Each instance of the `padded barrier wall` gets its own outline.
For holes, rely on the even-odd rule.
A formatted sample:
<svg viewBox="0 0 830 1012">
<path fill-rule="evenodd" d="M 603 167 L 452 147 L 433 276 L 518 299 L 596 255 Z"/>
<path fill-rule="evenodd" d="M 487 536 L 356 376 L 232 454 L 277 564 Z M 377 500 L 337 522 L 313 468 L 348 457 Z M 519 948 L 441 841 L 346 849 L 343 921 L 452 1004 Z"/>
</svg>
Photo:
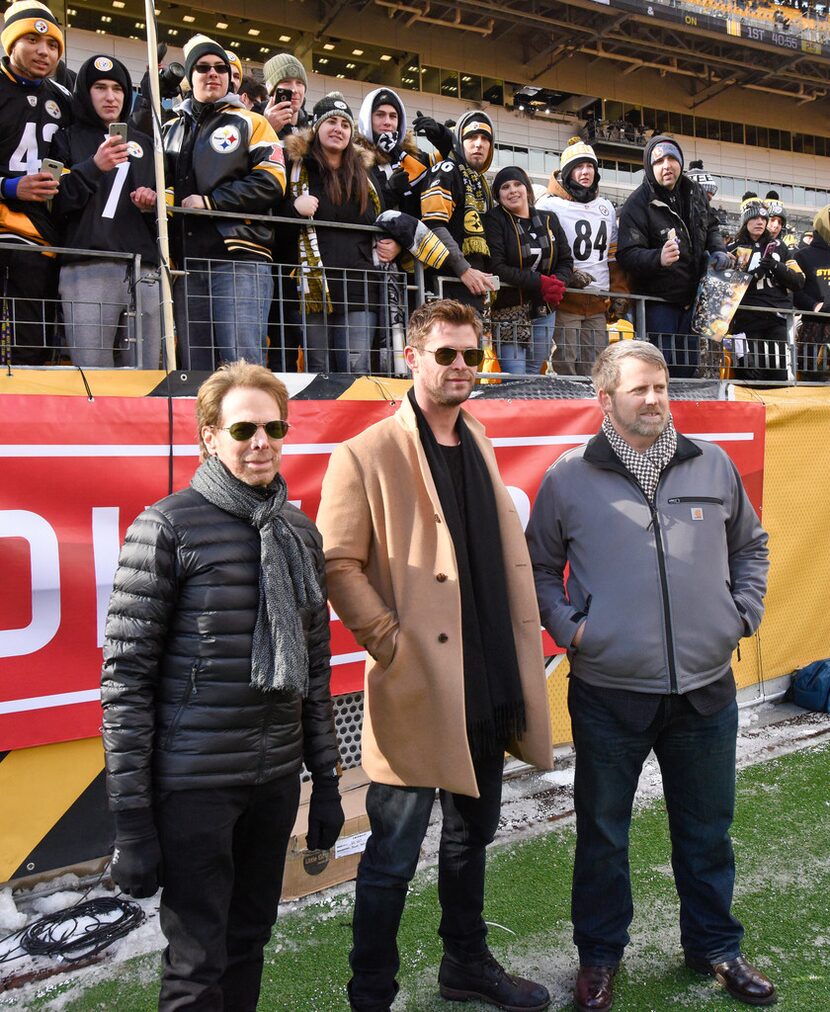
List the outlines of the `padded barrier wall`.
<svg viewBox="0 0 830 1012">
<path fill-rule="evenodd" d="M 830 583 L 830 552 L 825 548 L 830 454 L 830 390 L 801 388 L 777 391 L 734 390 L 735 400 L 760 401 L 766 406 L 763 518 L 769 532 L 772 563 L 766 615 L 758 635 L 743 642 L 733 667 L 740 688 L 756 685 L 761 696 L 765 681 L 784 675 L 812 660 L 830 655 L 830 627 L 826 620 L 825 589 Z M 3 806 L 0 833 L 0 883 L 89 860 L 106 853 L 111 844 L 111 830 L 105 802 L 102 747 L 97 737 L 0 752 L 0 796 Z M 379 400 L 401 396 L 408 385 L 400 381 L 301 377 L 288 379 L 293 398 Z M 172 386 L 177 394 L 194 395 L 197 378 L 174 373 L 169 382 L 160 374 L 97 373 L 89 376 L 94 396 L 164 396 Z M 14 377 L 3 377 L 2 393 L 83 396 L 87 394 L 77 372 L 17 372 Z M 565 744 L 571 737 L 565 700 L 567 661 L 561 654 L 551 661 L 549 683 L 554 741 Z M 339 732 L 347 732 L 351 766 L 360 760 L 353 724 L 360 707 L 360 692 L 344 695 Z"/>
</svg>

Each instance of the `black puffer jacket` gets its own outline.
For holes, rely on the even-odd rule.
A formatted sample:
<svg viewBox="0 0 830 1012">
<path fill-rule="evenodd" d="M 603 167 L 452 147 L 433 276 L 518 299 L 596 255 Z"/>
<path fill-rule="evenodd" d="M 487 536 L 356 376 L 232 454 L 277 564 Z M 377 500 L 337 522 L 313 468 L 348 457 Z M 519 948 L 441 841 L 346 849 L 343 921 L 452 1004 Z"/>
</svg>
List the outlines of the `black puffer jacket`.
<svg viewBox="0 0 830 1012">
<path fill-rule="evenodd" d="M 250 686 L 250 656 L 258 599 L 260 539 L 254 527 L 209 503 L 190 487 L 164 499 L 143 512 L 129 528 L 120 559 L 107 619 L 102 680 L 103 726 L 110 808 L 115 811 L 150 806 L 154 791 L 253 785 L 296 773 L 304 762 L 312 772 L 332 769 L 339 757 L 332 716 L 328 614 L 326 605 L 302 615 L 309 655 L 309 690 L 305 700 L 278 692 L 262 692 Z M 316 527 L 301 511 L 287 503 L 284 513 L 310 550 L 325 594 L 322 542 Z"/>
<path fill-rule="evenodd" d="M 645 180 L 629 196 L 620 212 L 617 254 L 617 261 L 629 277 L 632 292 L 661 297 L 671 303 L 686 306 L 693 301 L 699 280 L 707 266 L 707 254 L 725 249 L 716 217 L 701 186 L 682 173 L 672 192 L 657 184 L 650 162 L 652 150 L 658 143 L 672 140 L 658 135 L 649 142 L 644 155 Z M 680 259 L 667 268 L 660 265 L 660 253 L 672 228 L 680 241 Z"/>
</svg>

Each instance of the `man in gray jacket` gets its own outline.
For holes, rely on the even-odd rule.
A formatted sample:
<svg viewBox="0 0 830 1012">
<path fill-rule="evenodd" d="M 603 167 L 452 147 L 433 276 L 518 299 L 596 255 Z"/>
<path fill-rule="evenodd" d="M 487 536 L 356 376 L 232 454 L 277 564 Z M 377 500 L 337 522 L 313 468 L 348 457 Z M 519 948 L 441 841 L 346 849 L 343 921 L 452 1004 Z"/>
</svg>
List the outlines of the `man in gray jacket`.
<svg viewBox="0 0 830 1012">
<path fill-rule="evenodd" d="M 733 997 L 753 1005 L 773 1004 L 777 996 L 773 984 L 741 956 L 742 927 L 731 912 L 735 860 L 728 831 L 734 814 L 737 705 L 730 658 L 740 639 L 753 633 L 761 621 L 768 565 L 766 537 L 730 458 L 715 444 L 686 438 L 675 430 L 669 409 L 667 364 L 657 347 L 635 340 L 608 346 L 597 358 L 592 375 L 604 417 L 601 431 L 585 445 L 562 455 L 544 477 L 530 520 L 528 538 L 543 625 L 568 653 L 571 669 L 568 700 L 576 755 L 575 792 L 577 835 L 571 915 L 580 962 L 576 985 L 576 1007 L 583 1012 L 610 1009 L 613 999 L 613 978 L 624 951 L 633 912 L 628 861 L 628 838 L 633 799 L 643 764 L 652 748 L 660 764 L 672 841 L 672 863 L 680 904 L 681 943 L 690 969 L 717 977 Z"/>
</svg>

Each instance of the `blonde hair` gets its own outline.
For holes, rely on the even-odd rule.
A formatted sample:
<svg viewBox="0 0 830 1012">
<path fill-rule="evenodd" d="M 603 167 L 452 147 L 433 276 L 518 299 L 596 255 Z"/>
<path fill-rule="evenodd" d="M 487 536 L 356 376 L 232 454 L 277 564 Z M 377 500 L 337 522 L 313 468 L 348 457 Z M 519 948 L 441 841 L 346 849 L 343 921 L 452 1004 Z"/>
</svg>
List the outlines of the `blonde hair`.
<svg viewBox="0 0 830 1012">
<path fill-rule="evenodd" d="M 276 399 L 283 420 L 287 420 L 289 396 L 285 384 L 265 367 L 242 360 L 224 364 L 202 383 L 198 391 L 196 401 L 196 417 L 201 459 L 205 460 L 208 454 L 202 435 L 203 428 L 217 426 L 222 419 L 222 404 L 226 395 L 234 388 L 241 387 L 263 390 Z"/>
<path fill-rule="evenodd" d="M 620 381 L 620 364 L 624 358 L 634 358 L 663 369 L 668 382 L 669 375 L 667 363 L 661 351 L 649 342 L 638 340 L 625 340 L 606 346 L 594 362 L 591 374 L 596 392 L 603 391 L 612 395 L 616 390 Z"/>
</svg>

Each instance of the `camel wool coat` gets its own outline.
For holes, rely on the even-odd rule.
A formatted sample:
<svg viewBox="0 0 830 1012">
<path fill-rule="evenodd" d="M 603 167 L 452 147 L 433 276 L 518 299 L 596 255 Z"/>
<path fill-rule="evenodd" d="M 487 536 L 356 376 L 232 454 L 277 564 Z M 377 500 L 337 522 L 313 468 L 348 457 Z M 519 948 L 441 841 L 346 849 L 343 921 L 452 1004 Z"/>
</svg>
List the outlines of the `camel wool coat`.
<svg viewBox="0 0 830 1012">
<path fill-rule="evenodd" d="M 460 591 L 454 547 L 409 401 L 405 398 L 396 413 L 335 448 L 324 480 L 317 524 L 323 536 L 330 603 L 367 653 L 362 744 L 363 767 L 372 781 L 399 786 L 430 786 L 477 798 L 479 793 L 466 733 Z M 492 446 L 479 422 L 466 412 L 462 415 L 482 454 L 492 480 L 500 524 L 507 589 L 528 726 L 521 740 L 509 743 L 510 753 L 543 769 L 552 766 L 551 731 L 538 610 L 528 549 L 515 506 L 501 479 Z"/>
</svg>

